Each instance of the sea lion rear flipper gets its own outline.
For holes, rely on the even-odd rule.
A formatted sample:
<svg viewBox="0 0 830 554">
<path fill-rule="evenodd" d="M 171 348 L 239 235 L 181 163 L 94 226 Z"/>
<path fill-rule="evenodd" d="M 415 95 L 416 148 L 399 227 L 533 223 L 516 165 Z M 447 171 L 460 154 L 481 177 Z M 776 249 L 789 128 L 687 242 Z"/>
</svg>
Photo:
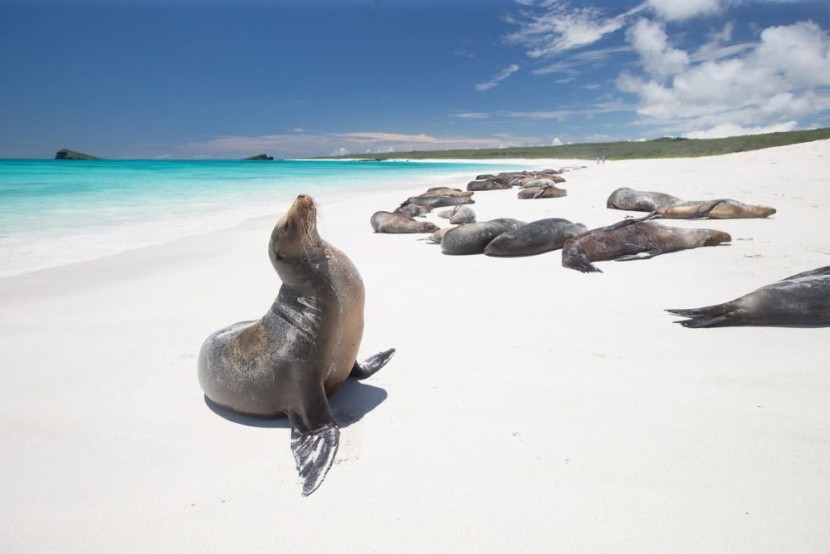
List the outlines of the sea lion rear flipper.
<svg viewBox="0 0 830 554">
<path fill-rule="evenodd" d="M 339 444 L 339 430 L 331 412 L 321 383 L 311 383 L 299 393 L 300 405 L 287 413 L 291 424 L 291 447 L 299 474 L 303 482 L 302 496 L 307 496 L 314 492 L 323 481 L 334 460 Z"/>
<path fill-rule="evenodd" d="M 374 374 L 383 367 L 384 367 L 394 354 L 396 350 L 392 348 L 376 354 L 368 358 L 361 363 L 355 362 L 351 372 L 349 376 L 359 380 L 366 379 Z"/>
<path fill-rule="evenodd" d="M 729 314 L 732 310 L 731 302 L 722 304 L 693 309 L 667 309 L 666 311 L 675 315 L 689 318 L 689 319 L 677 322 L 686 327 L 693 328 L 699 328 L 719 326 L 730 320 Z"/>
<path fill-rule="evenodd" d="M 718 200 L 713 200 L 700 205 L 689 217 L 689 219 L 700 219 L 708 217 L 713 209 L 719 205 L 723 203 L 728 201 L 728 199 L 716 199 Z"/>
</svg>

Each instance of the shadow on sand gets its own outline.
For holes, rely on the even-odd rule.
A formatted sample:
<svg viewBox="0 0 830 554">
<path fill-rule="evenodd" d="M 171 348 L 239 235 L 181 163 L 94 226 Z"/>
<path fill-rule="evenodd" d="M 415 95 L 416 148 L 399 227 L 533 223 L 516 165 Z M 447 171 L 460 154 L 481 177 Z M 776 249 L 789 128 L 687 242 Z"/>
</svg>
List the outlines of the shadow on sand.
<svg viewBox="0 0 830 554">
<path fill-rule="evenodd" d="M 359 382 L 353 379 L 348 379 L 343 385 L 329 400 L 330 406 L 335 419 L 341 428 L 347 427 L 361 419 L 386 399 L 387 395 L 386 390 Z M 260 418 L 241 414 L 220 406 L 204 396 L 205 403 L 214 413 L 231 422 L 254 427 L 267 428 L 291 428 L 286 416 L 278 416 L 274 418 Z"/>
</svg>

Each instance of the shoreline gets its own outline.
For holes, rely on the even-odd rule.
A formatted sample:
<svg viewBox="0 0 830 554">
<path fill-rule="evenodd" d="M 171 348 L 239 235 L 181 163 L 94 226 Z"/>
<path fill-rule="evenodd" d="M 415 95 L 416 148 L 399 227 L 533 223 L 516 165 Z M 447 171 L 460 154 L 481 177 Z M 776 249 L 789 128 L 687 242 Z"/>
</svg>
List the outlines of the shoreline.
<svg viewBox="0 0 830 554">
<path fill-rule="evenodd" d="M 694 249 L 634 262 L 599 262 L 603 274 L 586 275 L 562 267 L 559 252 L 514 259 L 445 255 L 415 235 L 374 235 L 368 222 L 371 212 L 390 209 L 428 185 L 358 194 L 339 200 L 319 199 L 321 236 L 348 255 L 360 272 L 366 288 L 366 323 L 359 359 L 392 346 L 398 351 L 387 367 L 367 381 L 351 383 L 331 398 L 334 415 L 341 423 L 341 448 L 323 485 L 310 497 L 302 498 L 289 443 L 290 430 L 278 421 L 229 420 L 208 408 L 196 380 L 196 358 L 203 339 L 217 328 L 264 314 L 280 286 L 265 252 L 272 224 L 282 213 L 247 220 L 236 226 L 88 261 L 0 279 L 0 483 L 6 524 L 0 534 L 0 546 L 9 551 L 286 550 L 293 552 L 363 550 L 489 550 L 737 552 L 822 550 L 830 541 L 830 477 L 825 468 L 830 455 L 830 372 L 826 361 L 830 328 L 682 328 L 664 309 L 697 307 L 729 300 L 792 274 L 829 264 L 830 140 L 818 142 L 708 158 L 614 161 L 565 174 L 568 197 L 545 200 L 517 200 L 515 190 L 476 192 L 473 206 L 480 220 L 512 216 L 524 221 L 560 216 L 593 228 L 623 219 L 629 212 L 605 209 L 605 198 L 618 187 L 663 191 L 686 199 L 725 197 L 778 208 L 774 217 L 758 220 L 665 221 L 666 226 L 719 228 L 732 234 L 732 245 Z"/>
</svg>

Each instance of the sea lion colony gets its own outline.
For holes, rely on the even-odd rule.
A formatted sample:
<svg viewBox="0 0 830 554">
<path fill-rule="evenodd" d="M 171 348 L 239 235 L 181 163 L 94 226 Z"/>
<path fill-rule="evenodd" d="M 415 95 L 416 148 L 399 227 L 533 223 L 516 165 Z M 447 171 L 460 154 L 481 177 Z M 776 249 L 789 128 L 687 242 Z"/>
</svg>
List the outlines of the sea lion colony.
<svg viewBox="0 0 830 554">
<path fill-rule="evenodd" d="M 535 255 L 562 249 L 562 266 L 587 273 L 602 272 L 593 262 L 610 260 L 621 261 L 648 259 L 661 254 L 692 248 L 720 245 L 732 241 L 729 234 L 716 229 L 691 229 L 671 227 L 653 221 L 659 219 L 725 219 L 766 218 L 776 213 L 774 207 L 745 204 L 734 199 L 684 200 L 666 193 L 620 188 L 611 193 L 606 202 L 606 208 L 649 213 L 640 219 L 626 219 L 610 225 L 589 230 L 584 225 L 560 218 L 549 218 L 526 223 L 507 217 L 478 222 L 471 208 L 457 205 L 451 210 L 439 213 L 439 217 L 451 217 L 463 207 L 466 219 L 449 222 L 458 224 L 450 228 L 423 229 L 431 235 L 425 240 L 440 245 L 442 253 L 450 255 L 484 254 L 489 256 L 512 257 Z M 830 325 L 830 267 L 805 272 L 766 286 L 730 302 L 696 309 L 671 309 L 670 313 L 690 318 L 679 323 L 692 328 L 734 325 Z M 431 194 L 464 199 L 468 203 L 474 203 L 473 193 L 518 188 L 518 199 L 561 198 L 568 192 L 555 186 L 565 181 L 561 170 L 548 169 L 539 171 L 508 172 L 478 176 L 467 184 L 467 191 L 449 188 L 431 189 L 421 196 L 408 198 L 401 206 L 406 207 Z"/>
</svg>

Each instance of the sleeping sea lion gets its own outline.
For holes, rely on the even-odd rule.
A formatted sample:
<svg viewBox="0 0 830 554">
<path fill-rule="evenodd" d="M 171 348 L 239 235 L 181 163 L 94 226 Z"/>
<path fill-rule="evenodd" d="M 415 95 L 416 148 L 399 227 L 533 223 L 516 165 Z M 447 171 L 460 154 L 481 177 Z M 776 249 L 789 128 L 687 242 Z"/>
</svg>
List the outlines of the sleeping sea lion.
<svg viewBox="0 0 830 554">
<path fill-rule="evenodd" d="M 830 266 L 827 266 L 794 275 L 766 286 L 726 303 L 694 309 L 668 309 L 670 313 L 689 318 L 678 322 L 685 327 L 696 328 L 741 325 L 830 325 Z"/>
<path fill-rule="evenodd" d="M 685 229 L 669 227 L 648 221 L 653 215 L 645 218 L 625 220 L 609 226 L 592 230 L 566 241 L 562 251 L 562 266 L 584 272 L 602 272 L 590 262 L 610 260 L 624 261 L 651 258 L 664 253 L 704 246 L 712 246 L 731 241 L 730 235 L 721 231 L 709 229 Z"/>
</svg>

